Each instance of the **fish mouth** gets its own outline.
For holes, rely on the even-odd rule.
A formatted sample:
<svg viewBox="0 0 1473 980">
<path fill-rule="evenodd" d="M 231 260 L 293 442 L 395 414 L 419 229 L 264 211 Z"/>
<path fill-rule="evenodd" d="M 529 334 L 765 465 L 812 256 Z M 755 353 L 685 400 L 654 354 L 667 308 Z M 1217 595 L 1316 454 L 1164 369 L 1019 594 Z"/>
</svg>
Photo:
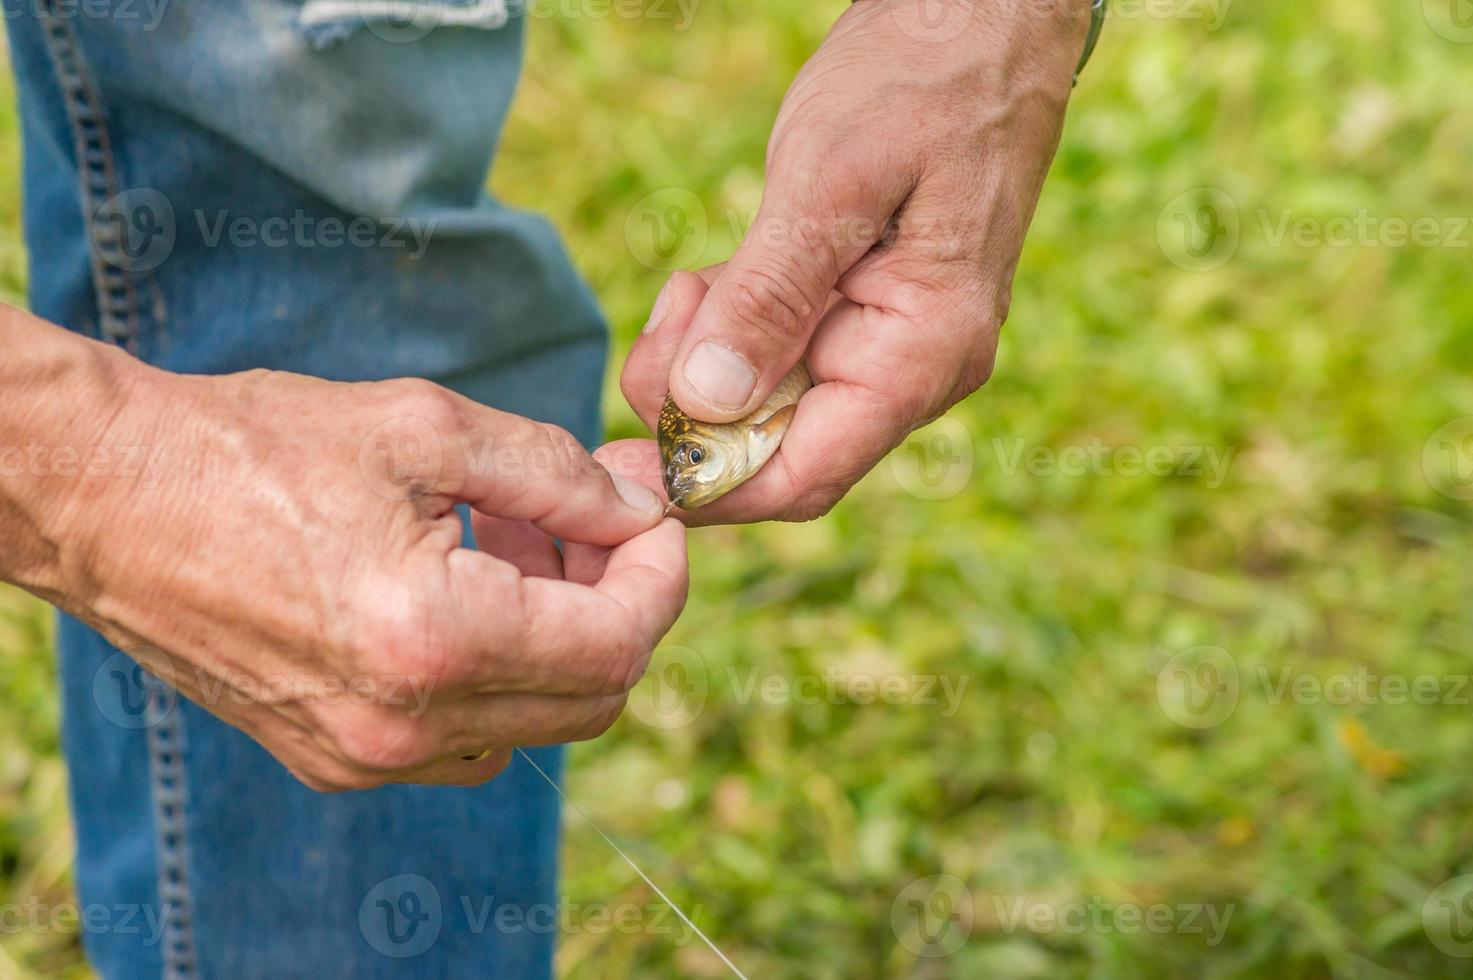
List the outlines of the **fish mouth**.
<svg viewBox="0 0 1473 980">
<path fill-rule="evenodd" d="M 670 503 L 676 507 L 686 508 L 693 487 L 690 480 L 682 476 L 673 468 L 667 468 L 663 475 L 663 481 Z"/>
<path fill-rule="evenodd" d="M 711 502 L 723 495 L 724 491 L 718 488 L 699 484 L 687 475 L 675 473 L 667 470 L 665 476 L 664 483 L 667 495 L 672 505 L 685 510 L 692 510 Z"/>
</svg>

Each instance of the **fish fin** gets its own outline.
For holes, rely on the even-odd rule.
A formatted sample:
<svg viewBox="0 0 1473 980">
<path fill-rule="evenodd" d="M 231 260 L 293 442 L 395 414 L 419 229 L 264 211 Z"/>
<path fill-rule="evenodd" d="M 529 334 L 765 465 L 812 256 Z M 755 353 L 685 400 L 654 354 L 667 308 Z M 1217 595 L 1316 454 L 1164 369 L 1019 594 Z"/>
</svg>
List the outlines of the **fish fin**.
<svg viewBox="0 0 1473 980">
<path fill-rule="evenodd" d="M 790 404 L 780 409 L 763 421 L 755 423 L 752 427 L 753 431 L 763 439 L 781 440 L 796 413 L 796 404 Z"/>
</svg>

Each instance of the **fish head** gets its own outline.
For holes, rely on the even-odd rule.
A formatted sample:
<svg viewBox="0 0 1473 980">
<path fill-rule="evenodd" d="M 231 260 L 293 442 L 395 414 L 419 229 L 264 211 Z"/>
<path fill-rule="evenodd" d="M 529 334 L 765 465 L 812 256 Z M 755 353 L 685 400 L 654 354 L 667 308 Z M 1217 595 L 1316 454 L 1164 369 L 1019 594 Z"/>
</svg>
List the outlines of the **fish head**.
<svg viewBox="0 0 1473 980">
<path fill-rule="evenodd" d="M 744 480 L 746 461 L 745 443 L 736 425 L 708 424 L 689 419 L 668 399 L 661 415 L 657 433 L 665 488 L 671 503 L 685 509 L 694 509 L 717 499 Z"/>
<path fill-rule="evenodd" d="M 765 418 L 749 418 L 722 425 L 691 420 L 668 398 L 660 416 L 657 432 L 664 485 L 671 503 L 684 509 L 693 509 L 709 504 L 751 478 L 775 452 L 794 414 L 794 408 L 788 406 Z"/>
</svg>

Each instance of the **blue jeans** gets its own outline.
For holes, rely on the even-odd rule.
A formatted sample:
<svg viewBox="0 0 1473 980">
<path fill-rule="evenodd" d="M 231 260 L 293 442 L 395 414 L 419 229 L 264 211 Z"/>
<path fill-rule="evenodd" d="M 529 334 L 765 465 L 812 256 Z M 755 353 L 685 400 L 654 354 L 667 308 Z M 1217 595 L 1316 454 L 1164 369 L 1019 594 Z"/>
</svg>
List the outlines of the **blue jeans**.
<svg viewBox="0 0 1473 980">
<path fill-rule="evenodd" d="M 25 228 L 32 256 L 30 299 L 35 313 L 176 372 L 219 373 L 267 367 L 344 380 L 425 376 L 489 405 L 566 426 L 589 444 L 596 439 L 607 339 L 595 304 L 545 220 L 500 206 L 484 193 L 484 180 L 520 67 L 521 23 L 487 4 L 426 3 L 427 17 L 398 22 L 363 15 L 371 6 L 304 0 L 3 0 L 20 94 L 25 154 Z M 78 845 L 77 878 L 87 953 L 105 977 L 460 976 L 535 978 L 551 975 L 560 800 L 520 758 L 501 778 L 477 790 L 402 787 L 330 796 L 306 790 L 254 742 L 153 680 L 86 626 L 64 617 L 58 634 L 66 748 Z M 550 748 L 533 756 L 556 779 L 562 752 Z"/>
</svg>

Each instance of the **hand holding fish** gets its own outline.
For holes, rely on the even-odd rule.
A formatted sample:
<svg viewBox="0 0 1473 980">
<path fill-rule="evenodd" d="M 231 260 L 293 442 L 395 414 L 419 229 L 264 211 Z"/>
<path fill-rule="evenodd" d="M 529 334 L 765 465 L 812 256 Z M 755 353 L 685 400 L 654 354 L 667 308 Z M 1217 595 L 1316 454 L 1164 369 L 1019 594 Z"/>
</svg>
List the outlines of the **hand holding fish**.
<svg viewBox="0 0 1473 980">
<path fill-rule="evenodd" d="M 706 423 L 763 423 L 757 412 L 802 359 L 812 377 L 766 466 L 725 495 L 687 497 L 710 505 L 684 517 L 691 523 L 810 519 L 823 514 L 908 434 L 981 386 L 991 374 L 1023 239 L 1059 138 L 1072 80 L 1089 22 L 1089 0 L 1016 6 L 947 0 L 941 28 L 922 0 L 862 0 L 846 11 L 789 91 L 770 138 L 765 196 L 752 227 L 730 262 L 669 280 L 624 370 L 622 388 L 639 415 L 654 429 L 667 397 L 686 418 Z"/>
</svg>

